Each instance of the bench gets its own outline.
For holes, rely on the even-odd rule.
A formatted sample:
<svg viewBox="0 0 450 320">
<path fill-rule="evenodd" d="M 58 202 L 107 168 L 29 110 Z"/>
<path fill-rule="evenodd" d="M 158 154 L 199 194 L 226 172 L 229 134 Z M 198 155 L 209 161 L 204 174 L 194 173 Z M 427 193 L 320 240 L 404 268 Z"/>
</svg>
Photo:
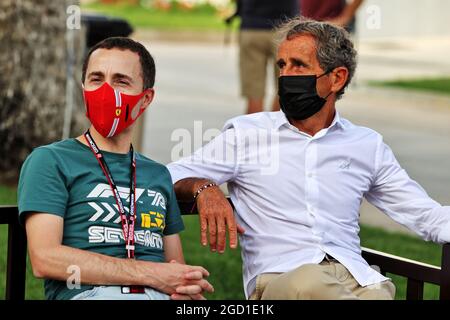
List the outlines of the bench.
<svg viewBox="0 0 450 320">
<path fill-rule="evenodd" d="M 365 260 L 371 265 L 375 265 L 380 268 L 380 272 L 384 275 L 388 273 L 401 276 L 407 278 L 407 300 L 423 300 L 423 295 L 424 283 L 429 283 L 434 284 L 440 287 L 440 300 L 450 300 L 450 244 L 446 244 L 442 246 L 442 252 L 441 267 L 431 265 L 366 248 L 363 248 L 362 253 Z M 0 206 L 0 224 L 8 225 L 7 263 L 6 286 L 6 292 L 5 296 L 6 300 L 24 300 L 25 296 L 26 262 L 26 236 L 24 228 L 18 223 L 18 211 L 17 206 Z M 180 207 L 182 214 L 196 214 L 196 212 L 191 213 L 192 203 L 179 202 Z"/>
</svg>

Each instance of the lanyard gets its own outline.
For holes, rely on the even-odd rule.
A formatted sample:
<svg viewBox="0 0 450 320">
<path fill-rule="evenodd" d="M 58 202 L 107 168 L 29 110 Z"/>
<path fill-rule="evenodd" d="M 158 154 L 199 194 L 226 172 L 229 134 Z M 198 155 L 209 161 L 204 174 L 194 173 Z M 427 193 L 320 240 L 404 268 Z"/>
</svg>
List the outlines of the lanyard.
<svg viewBox="0 0 450 320">
<path fill-rule="evenodd" d="M 129 213 L 128 217 L 116 185 L 102 153 L 96 144 L 88 129 L 84 134 L 84 136 L 91 150 L 95 156 L 102 170 L 108 181 L 117 204 L 121 219 L 123 234 L 126 245 L 127 254 L 128 258 L 134 258 L 135 249 L 134 240 L 134 234 L 136 215 L 136 195 L 135 191 L 136 185 L 136 160 L 134 150 L 132 145 L 130 145 L 131 156 L 130 177 L 130 200 Z"/>
</svg>

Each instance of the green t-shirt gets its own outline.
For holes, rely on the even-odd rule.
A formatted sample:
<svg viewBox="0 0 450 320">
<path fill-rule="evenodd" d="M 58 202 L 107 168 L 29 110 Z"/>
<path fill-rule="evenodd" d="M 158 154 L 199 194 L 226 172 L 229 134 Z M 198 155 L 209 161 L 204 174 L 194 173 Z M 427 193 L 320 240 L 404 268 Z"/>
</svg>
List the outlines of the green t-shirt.
<svg viewBox="0 0 450 320">
<path fill-rule="evenodd" d="M 26 160 L 21 170 L 18 189 L 19 218 L 23 224 L 25 214 L 29 212 L 40 212 L 53 214 L 64 218 L 63 245 L 120 258 L 126 258 L 126 252 L 119 212 L 109 184 L 90 148 L 75 139 L 69 139 L 35 149 Z M 138 153 L 136 157 L 136 210 L 137 219 L 135 225 L 135 259 L 158 262 L 164 261 L 163 236 L 179 233 L 184 228 L 169 172 L 165 166 L 155 162 Z M 130 154 L 120 154 L 102 151 L 118 189 L 126 210 L 129 208 Z M 64 281 L 45 280 L 45 292 L 47 299 L 68 299 L 94 286 L 82 285 L 80 289 L 69 289 Z"/>
</svg>

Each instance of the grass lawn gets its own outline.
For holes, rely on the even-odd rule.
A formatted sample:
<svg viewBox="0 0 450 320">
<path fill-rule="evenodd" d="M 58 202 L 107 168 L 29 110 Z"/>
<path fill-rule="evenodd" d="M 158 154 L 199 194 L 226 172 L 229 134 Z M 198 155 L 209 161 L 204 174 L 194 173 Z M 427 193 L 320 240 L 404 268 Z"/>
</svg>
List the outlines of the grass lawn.
<svg viewBox="0 0 450 320">
<path fill-rule="evenodd" d="M 208 30 L 225 30 L 225 25 L 222 19 L 211 6 L 204 5 L 189 11 L 175 7 L 167 11 L 159 10 L 153 8 L 149 8 L 138 5 L 130 5 L 125 3 L 111 4 L 106 5 L 98 2 L 82 5 L 82 11 L 94 11 L 99 13 L 126 19 L 133 27 L 172 30 L 187 30 L 191 31 L 195 30 L 199 31 Z"/>
<path fill-rule="evenodd" d="M 11 204 L 15 204 L 17 201 L 16 190 L 13 188 L 0 185 L 0 205 Z"/>
<path fill-rule="evenodd" d="M 182 239 L 186 259 L 189 264 L 205 266 L 211 272 L 210 281 L 215 287 L 215 293 L 207 297 L 210 299 L 244 299 L 242 280 L 241 258 L 239 250 L 228 250 L 222 255 L 210 253 L 208 248 L 199 245 L 199 233 L 198 218 L 194 216 L 183 217 L 187 228 L 182 234 Z M 407 235 L 391 233 L 371 227 L 362 226 L 360 234 L 363 246 L 432 264 L 440 265 L 441 247 L 435 244 L 429 243 Z M 7 233 L 6 226 L 0 226 L 0 299 L 4 298 L 6 266 L 6 255 Z M 34 278 L 28 264 L 26 299 L 43 299 L 43 281 Z M 16 194 L 14 189 L 0 186 L 0 205 L 16 203 Z M 404 299 L 406 294 L 406 280 L 399 277 L 392 277 L 397 287 L 397 299 Z M 425 285 L 425 299 L 438 299 L 439 291 L 437 287 L 432 285 Z"/>
<path fill-rule="evenodd" d="M 432 92 L 450 95 L 450 78 L 436 78 L 434 79 L 418 79 L 404 80 L 388 81 L 382 82 L 376 81 L 370 82 L 372 85 L 381 86 L 400 88 L 408 90 L 412 90 Z"/>
</svg>

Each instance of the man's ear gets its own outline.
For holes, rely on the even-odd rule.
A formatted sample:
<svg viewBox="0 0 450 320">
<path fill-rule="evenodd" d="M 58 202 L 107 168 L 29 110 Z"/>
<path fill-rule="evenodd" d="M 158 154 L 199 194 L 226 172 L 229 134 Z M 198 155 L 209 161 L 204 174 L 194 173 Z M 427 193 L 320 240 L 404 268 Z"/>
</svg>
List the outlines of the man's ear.
<svg viewBox="0 0 450 320">
<path fill-rule="evenodd" d="M 345 85 L 346 84 L 348 79 L 349 73 L 348 69 L 345 67 L 336 67 L 331 74 L 331 91 L 335 93 L 339 92 Z"/>
<path fill-rule="evenodd" d="M 143 97 L 143 101 L 141 107 L 141 109 L 145 109 L 150 105 L 153 100 L 155 95 L 155 90 L 152 88 L 150 88 L 145 90 L 145 93 Z"/>
</svg>

